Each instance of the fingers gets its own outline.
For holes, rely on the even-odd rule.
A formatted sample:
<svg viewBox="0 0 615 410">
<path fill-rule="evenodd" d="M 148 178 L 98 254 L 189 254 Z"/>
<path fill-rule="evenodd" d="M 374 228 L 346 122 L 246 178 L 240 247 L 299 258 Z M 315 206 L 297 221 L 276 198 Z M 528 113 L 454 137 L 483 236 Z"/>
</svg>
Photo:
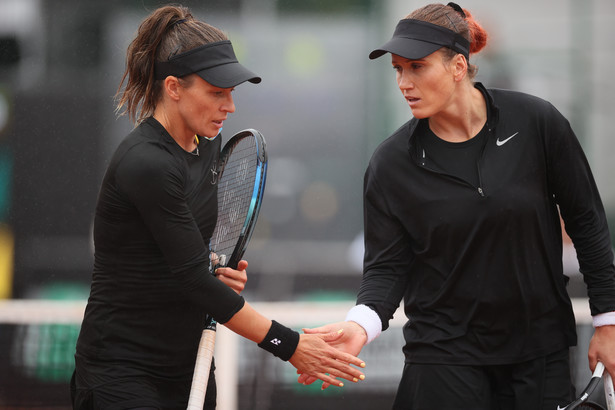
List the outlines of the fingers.
<svg viewBox="0 0 615 410">
<path fill-rule="evenodd" d="M 240 260 L 238 263 L 237 270 L 240 271 L 244 271 L 246 270 L 248 266 L 248 262 L 244 260 Z"/>
<path fill-rule="evenodd" d="M 364 361 L 350 353 L 345 352 L 349 348 L 344 341 L 345 332 L 341 323 L 337 323 L 310 330 L 315 334 L 305 333 L 301 335 L 299 345 L 289 362 L 299 370 L 298 382 L 304 384 L 311 384 L 318 379 L 324 381 L 323 388 L 327 388 L 330 385 L 340 387 L 344 385 L 337 378 L 349 380 L 356 383 L 366 378 L 359 368 L 365 368 Z M 337 329 L 336 331 L 324 333 L 317 333 L 321 330 Z M 356 349 L 351 346 L 349 350 L 357 354 L 360 349 Z"/>
<path fill-rule="evenodd" d="M 307 334 L 317 334 L 330 333 L 338 331 L 345 328 L 348 324 L 348 322 L 335 322 L 337 323 L 332 323 L 313 328 L 307 328 L 301 329 Z"/>
<path fill-rule="evenodd" d="M 335 331 L 330 331 L 327 333 L 321 334 L 321 338 L 326 342 L 328 343 L 333 342 L 341 338 L 344 332 L 344 330 L 343 329 L 339 329 Z"/>
<path fill-rule="evenodd" d="M 324 381 L 321 389 L 324 389 L 330 386 L 339 387 L 343 387 L 344 383 L 340 380 L 338 380 L 338 377 L 347 378 L 342 376 L 331 373 L 323 373 L 319 372 L 312 375 L 301 375 L 298 380 L 302 384 L 306 385 L 310 385 L 318 380 Z M 349 378 L 349 380 L 355 383 L 359 382 L 360 379 L 356 378 Z"/>
<path fill-rule="evenodd" d="M 315 375 L 316 377 L 329 385 L 331 385 L 337 387 L 343 387 L 344 383 L 328 374 L 319 373 Z"/>
<path fill-rule="evenodd" d="M 224 264 L 224 262 L 222 261 L 220 256 L 214 252 L 213 251 L 210 255 L 211 266 L 214 267 L 218 266 L 220 264 Z"/>
<path fill-rule="evenodd" d="M 215 272 L 216 277 L 228 286 L 234 290 L 238 293 L 241 293 L 244 289 L 247 282 L 247 274 L 246 269 L 248 265 L 247 261 L 243 260 L 238 263 L 237 270 L 230 268 L 226 267 L 222 267 L 218 268 Z"/>
<path fill-rule="evenodd" d="M 316 377 L 305 374 L 300 374 L 297 381 L 298 381 L 298 383 L 305 385 L 310 385 L 314 383 L 314 382 L 318 380 Z"/>
<path fill-rule="evenodd" d="M 313 334 L 324 333 L 324 327 L 318 327 L 316 328 L 302 328 L 302 331 L 306 334 Z"/>
<path fill-rule="evenodd" d="M 240 293 L 244 290 L 246 282 L 246 280 L 237 280 L 239 279 L 233 277 L 226 274 L 218 274 L 217 272 L 216 276 L 219 280 L 239 294 Z"/>
<path fill-rule="evenodd" d="M 361 368 L 365 368 L 365 362 L 359 358 L 351 354 L 342 351 L 337 349 L 332 349 L 331 356 L 338 361 L 344 362 L 345 363 L 352 364 Z M 328 343 L 335 341 L 343 336 L 343 329 L 337 330 L 339 331 L 320 335 L 323 340 Z"/>
<path fill-rule="evenodd" d="M 361 368 L 365 368 L 366 364 L 363 360 L 350 354 L 338 351 L 337 352 L 337 360 L 347 363 L 352 364 Z M 353 369 L 355 368 L 350 367 Z"/>
<path fill-rule="evenodd" d="M 322 377 L 320 377 L 321 373 L 319 373 L 318 376 L 314 376 L 305 374 L 300 374 L 297 381 L 300 384 L 306 385 L 310 385 L 320 379 L 323 383 L 321 389 L 323 390 L 327 388 L 332 385 L 336 387 L 343 387 L 343 383 L 339 383 L 341 382 L 334 377 L 335 383 L 330 383 L 329 381 L 325 381 Z M 360 382 L 358 381 L 363 380 L 366 378 L 363 376 L 360 378 L 353 378 L 351 381 L 355 383 Z M 327 374 L 328 377 L 333 377 L 333 375 Z"/>
<path fill-rule="evenodd" d="M 350 366 L 348 361 L 332 360 L 329 366 L 335 370 L 327 373 L 356 383 L 360 380 L 364 380 L 365 376 L 362 372 L 354 367 Z M 365 367 L 365 364 L 359 359 L 363 366 L 361 367 Z M 354 356 L 348 355 L 352 358 Z M 327 381 L 322 379 L 320 380 Z"/>
<path fill-rule="evenodd" d="M 328 333 L 332 332 L 331 326 L 329 325 L 324 325 L 326 326 L 322 326 L 313 328 L 302 328 L 302 331 L 307 334 L 313 334 Z"/>
<path fill-rule="evenodd" d="M 245 270 L 240 271 L 234 270 L 230 268 L 218 268 L 215 273 L 218 278 L 222 280 L 224 278 L 234 281 L 245 283 L 247 282 L 247 275 Z"/>
<path fill-rule="evenodd" d="M 309 369 L 299 371 L 300 375 L 298 379 L 298 383 L 309 385 L 319 379 L 334 386 L 341 387 L 340 381 L 335 378 L 345 379 L 355 383 L 365 379 L 364 373 L 346 363 L 338 361 L 329 357 L 321 357 L 318 364 Z"/>
<path fill-rule="evenodd" d="M 364 368 L 366 364 L 361 360 L 349 354 L 344 353 L 334 349 L 330 349 L 326 354 L 321 357 L 318 369 L 322 373 L 326 373 L 332 377 L 339 377 L 356 383 L 360 380 L 365 380 L 365 375 L 360 370 L 352 366 L 350 359 L 357 363 L 357 366 Z M 336 384 L 317 376 L 317 372 L 308 372 L 313 376 L 315 376 L 336 386 Z"/>
<path fill-rule="evenodd" d="M 220 267 L 216 269 L 215 274 L 218 275 L 223 275 L 230 278 L 237 280 L 247 282 L 247 274 L 246 270 L 248 265 L 247 261 L 243 260 L 238 263 L 237 269 L 233 269 L 229 267 Z"/>
<path fill-rule="evenodd" d="M 315 376 L 306 374 L 300 374 L 297 380 L 298 384 L 310 385 L 317 381 L 320 378 Z M 361 374 L 357 376 L 341 373 L 335 375 L 335 377 L 340 377 L 353 382 L 356 383 L 360 381 L 365 380 L 365 375 Z M 323 385 L 323 389 L 327 388 L 331 384 L 324 382 Z M 338 384 L 333 384 L 336 385 Z"/>
</svg>

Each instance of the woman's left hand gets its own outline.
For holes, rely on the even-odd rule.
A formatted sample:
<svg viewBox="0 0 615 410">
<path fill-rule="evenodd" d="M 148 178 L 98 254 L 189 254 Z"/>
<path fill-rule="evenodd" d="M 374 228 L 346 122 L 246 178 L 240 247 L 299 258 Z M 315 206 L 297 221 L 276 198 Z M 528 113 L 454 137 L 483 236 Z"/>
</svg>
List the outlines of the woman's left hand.
<svg viewBox="0 0 615 410">
<path fill-rule="evenodd" d="M 336 332 L 313 334 L 304 334 L 300 335 L 300 341 L 295 352 L 289 361 L 297 370 L 297 373 L 302 374 L 308 380 L 320 379 L 327 385 L 343 387 L 343 383 L 336 379 L 337 376 L 356 383 L 365 378 L 364 374 L 359 370 L 351 366 L 352 365 L 363 368 L 365 364 L 362 360 L 353 355 L 334 348 L 335 341 L 342 336 L 343 330 L 341 329 Z"/>
<path fill-rule="evenodd" d="M 598 362 L 602 362 L 610 375 L 615 378 L 615 325 L 607 325 L 594 328 L 596 329 L 590 343 L 588 355 L 590 370 L 594 370 Z"/>
<path fill-rule="evenodd" d="M 360 352 L 367 341 L 367 335 L 364 329 L 358 323 L 351 321 L 346 321 L 326 325 L 312 329 L 304 328 L 303 331 L 307 334 L 325 334 L 335 332 L 337 328 L 342 330 L 341 334 L 337 337 L 327 342 L 332 346 L 344 352 L 357 356 Z M 297 371 L 300 375 L 297 382 L 301 384 L 309 385 L 319 379 Z M 320 389 L 326 389 L 330 384 L 325 382 Z"/>
<path fill-rule="evenodd" d="M 236 270 L 229 267 L 221 267 L 216 269 L 215 274 L 216 277 L 232 289 L 237 293 L 240 294 L 243 290 L 247 281 L 247 274 L 246 270 L 248 265 L 248 262 L 244 260 L 239 261 L 239 262 Z"/>
</svg>

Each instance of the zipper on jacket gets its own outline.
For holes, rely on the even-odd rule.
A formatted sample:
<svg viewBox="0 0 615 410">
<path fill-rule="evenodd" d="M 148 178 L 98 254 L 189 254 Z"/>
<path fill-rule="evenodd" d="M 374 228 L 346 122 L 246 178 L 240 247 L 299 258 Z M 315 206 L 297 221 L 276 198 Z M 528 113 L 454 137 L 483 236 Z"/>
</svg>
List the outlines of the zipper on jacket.
<svg viewBox="0 0 615 410">
<path fill-rule="evenodd" d="M 477 163 L 478 183 L 477 191 L 480 196 L 483 197 L 485 196 L 484 191 L 482 187 L 482 179 L 480 163 L 480 157 Z M 481 153 L 481 158 L 482 156 L 482 151 Z"/>
<path fill-rule="evenodd" d="M 446 177 L 451 178 L 460 182 L 464 185 L 469 186 L 476 190 L 481 197 L 485 197 L 484 192 L 482 188 L 482 181 L 480 173 L 480 167 L 478 171 L 479 182 L 479 186 L 477 187 L 465 180 L 456 176 L 430 168 L 426 163 L 426 153 L 423 148 L 420 160 L 420 165 L 425 169 L 429 171 Z"/>
<path fill-rule="evenodd" d="M 480 163 L 484 156 L 484 153 L 487 145 L 493 133 L 492 134 L 493 127 L 488 127 L 488 131 L 489 133 L 488 137 L 487 137 L 479 155 L 479 157 L 477 163 L 478 185 L 477 189 L 478 193 L 481 197 L 485 197 L 485 195 L 484 191 L 482 187 L 482 179 L 481 168 Z"/>
</svg>

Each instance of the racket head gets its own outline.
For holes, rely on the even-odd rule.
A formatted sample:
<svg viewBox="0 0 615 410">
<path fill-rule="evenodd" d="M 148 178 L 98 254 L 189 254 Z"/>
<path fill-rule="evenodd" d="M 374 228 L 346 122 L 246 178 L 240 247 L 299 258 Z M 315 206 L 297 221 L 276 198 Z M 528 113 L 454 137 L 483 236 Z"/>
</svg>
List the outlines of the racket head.
<svg viewBox="0 0 615 410">
<path fill-rule="evenodd" d="M 211 252 L 226 260 L 216 265 L 236 268 L 246 249 L 255 227 L 264 192 L 267 169 L 267 162 L 266 143 L 262 134 L 254 129 L 246 129 L 235 134 L 223 147 L 218 164 L 218 216 L 216 226 L 212 235 L 210 245 Z"/>
<path fill-rule="evenodd" d="M 605 369 L 604 365 L 600 362 L 598 362 L 593 373 L 589 383 L 576 399 L 567 405 L 563 407 L 558 406 L 558 410 L 569 410 L 587 408 L 592 408 L 590 407 L 581 407 L 586 404 L 589 397 L 593 392 L 600 382 L 603 375 Z M 591 402 L 588 406 L 594 405 L 596 404 Z"/>
<path fill-rule="evenodd" d="M 615 410 L 615 389 L 611 375 L 605 370 L 603 378 L 603 385 L 606 403 L 607 409 L 610 410 Z"/>
</svg>

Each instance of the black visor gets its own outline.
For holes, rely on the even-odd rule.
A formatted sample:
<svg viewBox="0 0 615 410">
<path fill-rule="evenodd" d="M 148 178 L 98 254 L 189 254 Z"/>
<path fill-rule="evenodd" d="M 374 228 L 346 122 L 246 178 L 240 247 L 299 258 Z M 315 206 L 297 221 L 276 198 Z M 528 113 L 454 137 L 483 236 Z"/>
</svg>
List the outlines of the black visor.
<svg viewBox="0 0 615 410">
<path fill-rule="evenodd" d="M 196 73 L 203 79 L 214 86 L 222 88 L 232 88 L 246 81 L 248 81 L 256 84 L 261 82 L 261 78 L 241 65 L 236 58 L 231 42 L 227 40 L 207 44 L 170 57 L 167 61 L 155 62 L 155 75 L 156 79 L 163 79 L 169 76 L 181 77 L 189 74 Z"/>
<path fill-rule="evenodd" d="M 459 34 L 444 27 L 423 21 L 412 19 L 401 19 L 397 25 L 392 38 L 380 48 L 372 51 L 369 55 L 369 59 L 375 59 L 389 52 L 411 60 L 421 59 L 434 52 L 442 47 L 446 47 L 455 51 L 469 58 L 469 41 Z"/>
</svg>

